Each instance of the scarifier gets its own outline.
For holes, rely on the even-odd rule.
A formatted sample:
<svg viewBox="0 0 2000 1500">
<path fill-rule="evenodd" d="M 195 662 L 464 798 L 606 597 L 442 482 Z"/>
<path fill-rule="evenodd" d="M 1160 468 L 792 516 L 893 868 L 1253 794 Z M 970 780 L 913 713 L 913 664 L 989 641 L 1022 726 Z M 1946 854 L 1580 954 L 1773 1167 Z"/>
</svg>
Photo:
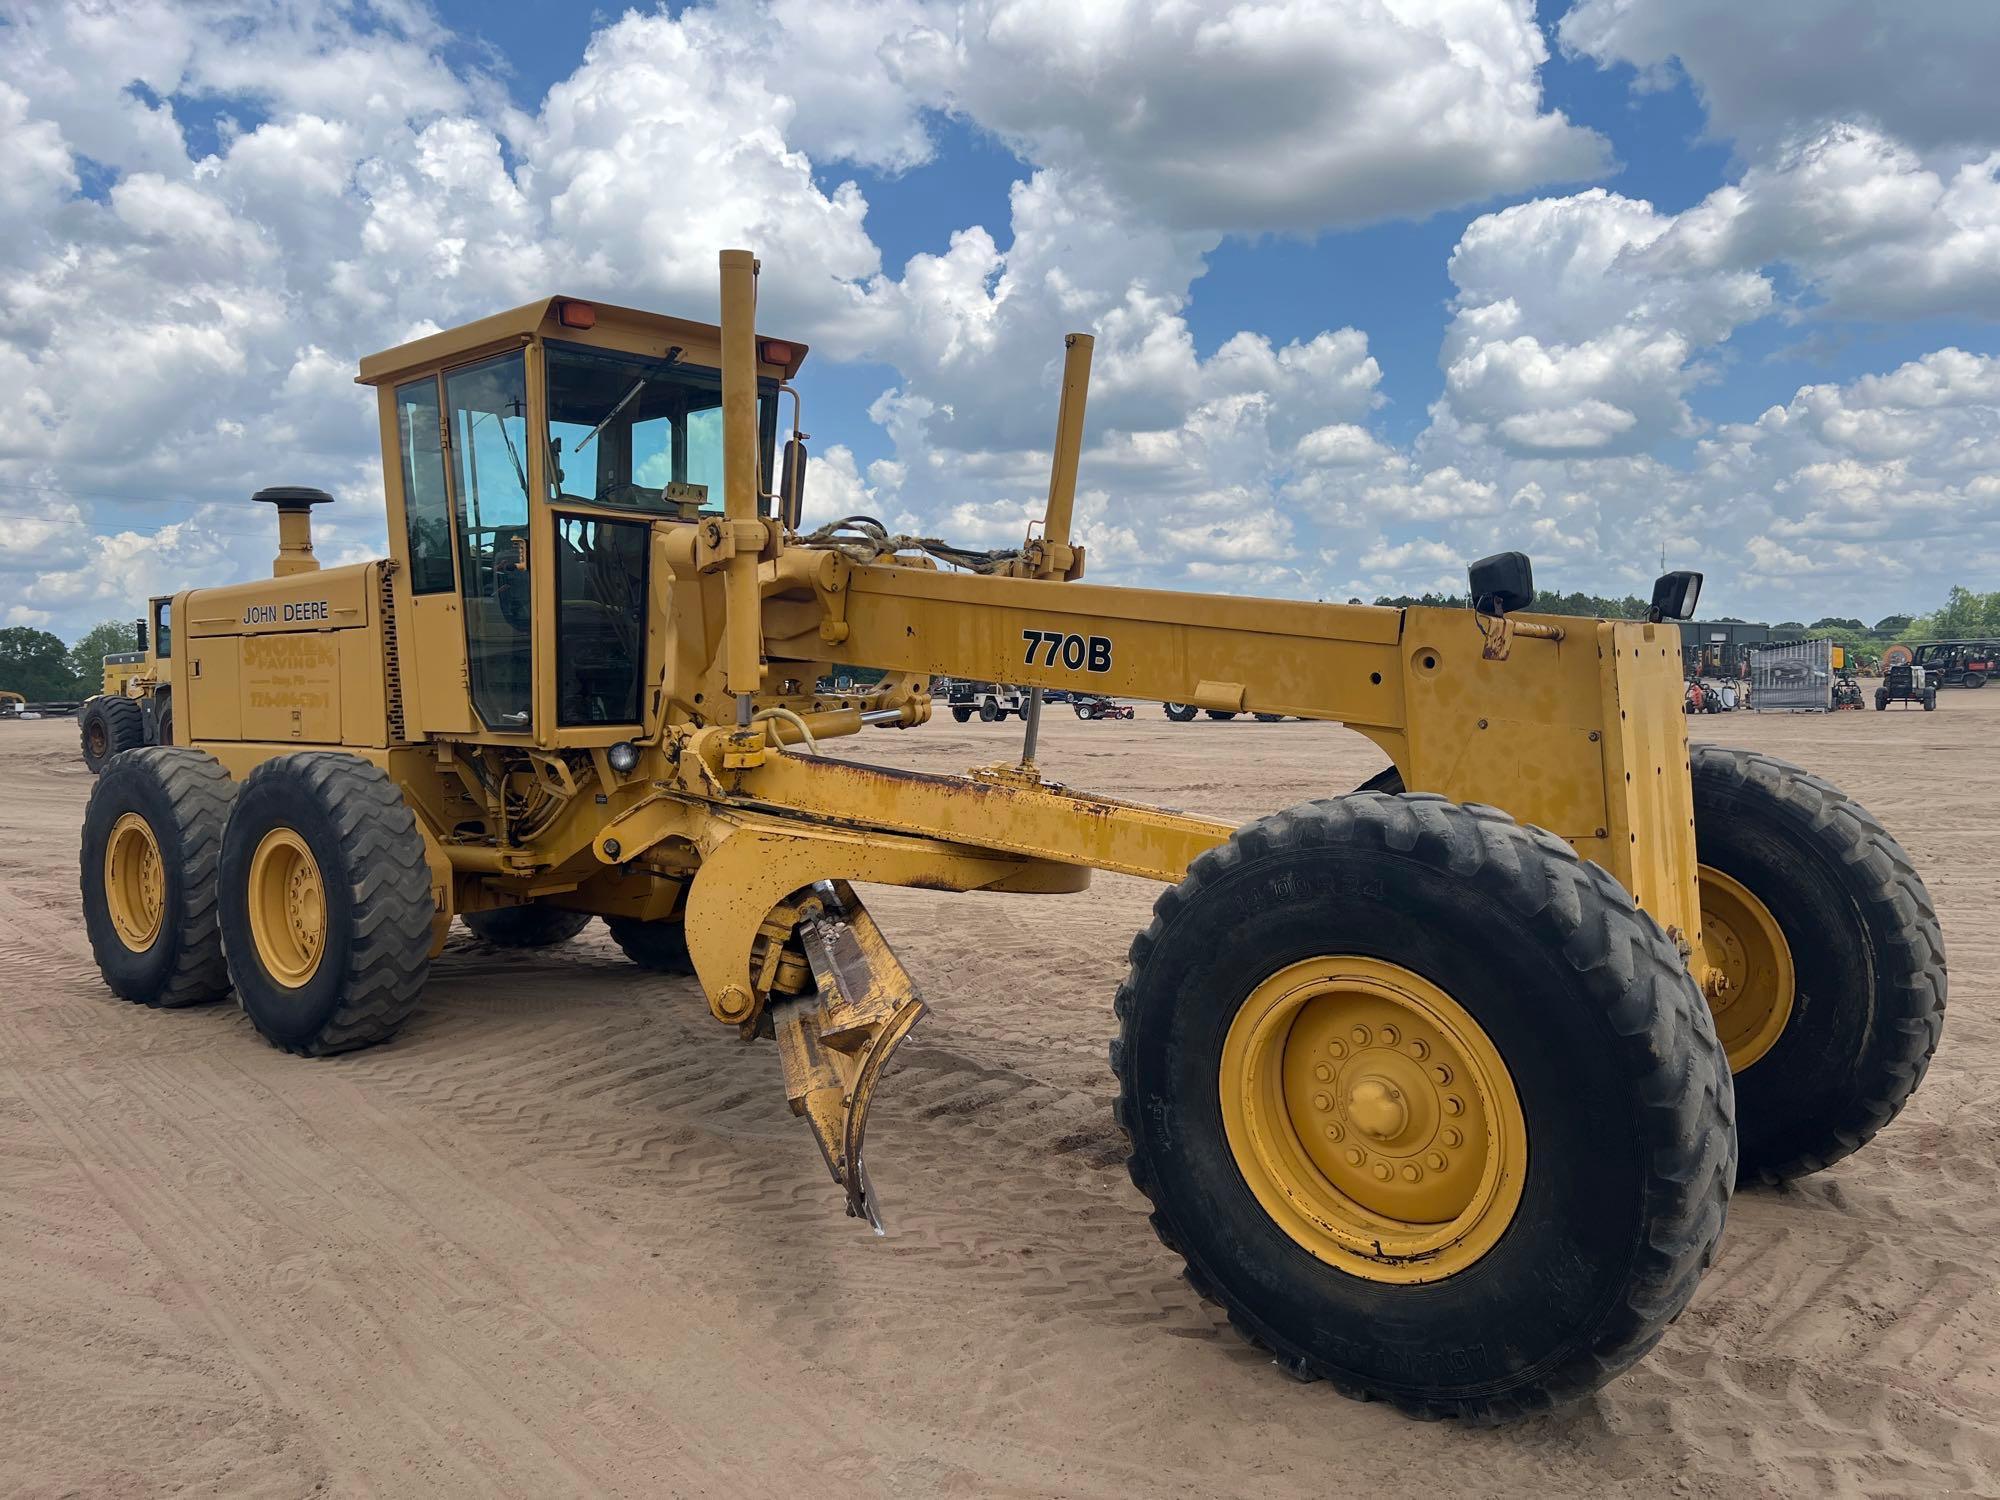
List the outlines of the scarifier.
<svg viewBox="0 0 2000 1500">
<path fill-rule="evenodd" d="M 1819 778 L 1757 754 L 1690 748 L 1680 708 L 1680 637 L 1700 576 L 1667 574 L 1645 622 L 1536 617 L 1527 559 L 1507 553 L 1472 566 L 1473 609 L 1377 608 L 1168 593 L 1089 584 L 1072 522 L 1092 340 L 1068 338 L 1046 515 L 1016 549 L 974 552 L 858 517 L 806 530 L 797 343 L 754 332 L 755 260 L 723 251 L 719 327 L 557 296 L 364 359 L 379 400 L 391 557 L 322 569 L 311 551 L 312 489 L 270 489 L 282 542 L 272 578 L 173 595 L 157 661 L 178 741 L 114 754 L 96 783 L 82 835 L 83 906 L 105 980 L 124 999 L 168 1007 L 235 993 L 253 1026 L 277 1047 L 315 1057 L 386 1040 L 412 1011 L 455 916 L 492 944 L 546 948 L 600 916 L 634 962 L 691 976 L 717 1022 L 777 1042 L 775 1068 L 853 1214 L 881 1226 L 862 1151 L 870 1103 L 924 1003 L 858 894 L 871 883 L 960 892 L 1081 892 L 1100 869 L 1166 883 L 1117 995 L 1112 1062 L 1132 1176 L 1192 1284 L 1291 1372 L 1424 1414 L 1497 1420 L 1586 1394 L 1643 1355 L 1687 1302 L 1715 1247 L 1735 1181 L 1812 1172 L 1866 1142 L 1911 1096 L 1939 1039 L 1946 981 L 1937 918 L 1909 859 L 1874 819 Z M 1043 690 L 1344 722 L 1394 762 L 1371 783 L 1237 826 L 1067 788 L 1036 764 Z M 890 771 L 822 752 L 833 738 L 927 720 L 934 675 L 1029 688 L 1023 753 L 954 777 Z M 852 667 L 885 673 L 866 693 L 826 694 L 817 684 Z"/>
</svg>

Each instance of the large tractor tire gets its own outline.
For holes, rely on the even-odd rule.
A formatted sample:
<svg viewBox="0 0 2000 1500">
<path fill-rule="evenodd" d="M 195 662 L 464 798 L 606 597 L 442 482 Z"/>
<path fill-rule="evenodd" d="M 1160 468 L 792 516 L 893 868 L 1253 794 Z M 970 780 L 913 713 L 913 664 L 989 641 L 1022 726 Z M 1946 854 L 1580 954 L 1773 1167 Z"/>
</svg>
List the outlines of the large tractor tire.
<svg viewBox="0 0 2000 1500">
<path fill-rule="evenodd" d="M 229 991 L 229 979 L 218 918 L 218 871 L 225 824 L 236 787 L 214 757 L 195 751 L 143 747 L 107 766 L 95 784 L 84 815 L 80 856 L 80 886 L 86 933 L 105 982 L 122 999 L 157 1007 L 176 1007 L 220 998 Z"/>
<path fill-rule="evenodd" d="M 146 743 L 144 711 L 136 700 L 120 696 L 102 696 L 88 701 L 80 716 L 81 751 L 87 767 L 94 773 L 101 773 L 112 757 L 124 751 L 143 747 Z"/>
<path fill-rule="evenodd" d="M 1947 988 L 1942 936 L 1931 898 L 1905 852 L 1870 813 L 1820 777 L 1760 753 L 1701 745 L 1692 754 L 1704 948 L 1730 985 L 1713 999 L 1717 1027 L 1736 1076 L 1742 1176 L 1778 1182 L 1819 1170 L 1860 1148 L 1897 1114 L 1918 1087 L 1941 1036 Z"/>
<path fill-rule="evenodd" d="M 531 904 L 462 914 L 462 919 L 477 939 L 497 947 L 520 949 L 542 949 L 566 943 L 578 935 L 593 919 L 590 913 L 571 911 L 539 904 Z"/>
<path fill-rule="evenodd" d="M 1280 714 L 1259 712 L 1253 715 L 1258 722 L 1270 723 L 1282 721 L 1285 716 Z"/>
<path fill-rule="evenodd" d="M 1210 719 L 1218 721 L 1226 721 L 1233 720 L 1237 715 L 1236 711 L 1211 710 L 1204 711 Z"/>
<path fill-rule="evenodd" d="M 676 920 L 646 921 L 632 918 L 608 917 L 606 923 L 614 941 L 632 962 L 654 972 L 678 975 L 692 975 L 694 968 L 688 949 L 683 922 Z"/>
<path fill-rule="evenodd" d="M 1731 1082 L 1707 1009 L 1670 940 L 1610 875 L 1555 838 L 1491 810 L 1423 795 L 1360 794 L 1304 804 L 1243 827 L 1159 898 L 1116 1000 L 1121 1032 L 1111 1051 L 1131 1172 L 1163 1241 L 1185 1259 L 1188 1282 L 1290 1373 L 1423 1416 L 1495 1421 L 1547 1409 L 1596 1389 L 1646 1353 L 1687 1303 L 1720 1235 L 1736 1170 Z"/>
<path fill-rule="evenodd" d="M 1196 705 L 1172 702 L 1163 703 L 1166 716 L 1172 721 L 1185 723 L 1195 719 L 1199 711 Z"/>
<path fill-rule="evenodd" d="M 220 881 L 223 937 L 239 999 L 253 1025 L 272 1045 L 302 1056 L 325 1056 L 389 1039 L 413 1011 L 427 977 L 435 909 L 423 841 L 408 804 L 386 772 L 358 757 L 337 751 L 308 751 L 277 756 L 253 769 L 239 791 L 224 834 Z"/>
</svg>

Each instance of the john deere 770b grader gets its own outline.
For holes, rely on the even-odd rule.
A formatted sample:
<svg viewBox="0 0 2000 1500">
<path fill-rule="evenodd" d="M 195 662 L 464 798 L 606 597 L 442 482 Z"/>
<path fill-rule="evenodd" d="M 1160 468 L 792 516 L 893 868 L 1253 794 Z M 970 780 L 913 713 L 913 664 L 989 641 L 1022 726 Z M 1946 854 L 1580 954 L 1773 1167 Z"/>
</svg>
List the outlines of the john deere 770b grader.
<svg viewBox="0 0 2000 1500">
<path fill-rule="evenodd" d="M 322 570 L 310 547 L 311 489 L 271 489 L 281 543 L 272 578 L 174 595 L 159 681 L 174 701 L 175 742 L 115 754 L 97 781 L 81 836 L 83 910 L 105 981 L 124 999 L 168 1008 L 228 994 L 271 1044 L 313 1058 L 386 1040 L 413 1010 L 454 917 L 494 944 L 549 946 L 598 916 L 634 962 L 691 976 L 717 1022 L 777 1042 L 775 1068 L 853 1213 L 880 1224 L 863 1156 L 864 1126 L 887 1060 L 925 1008 L 857 891 L 881 883 L 945 892 L 1082 892 L 1099 869 L 1165 883 L 1117 993 L 1110 1057 L 1132 1178 L 1192 1285 L 1290 1372 L 1423 1414 L 1497 1420 L 1584 1395 L 1641 1357 L 1688 1301 L 1716 1245 L 1734 1184 L 1814 1172 L 1863 1145 L 1912 1095 L 1941 1034 L 1946 969 L 1933 905 L 1905 853 L 1872 816 L 1817 776 L 1759 754 L 1688 745 L 1678 637 L 1699 576 L 1667 575 L 1646 622 L 1532 616 L 1527 560 L 1511 553 L 1473 565 L 1473 609 L 1383 609 L 1095 586 L 1070 530 L 1092 341 L 1068 339 L 1046 518 L 1015 550 L 971 552 L 858 517 L 806 532 L 796 390 L 804 346 L 754 332 L 755 260 L 723 252 L 719 327 L 558 296 L 365 358 L 359 379 L 378 393 L 391 557 Z M 1391 771 L 1238 827 L 1065 787 L 1035 763 L 1040 690 L 1057 689 L 1343 722 L 1386 751 Z M 835 737 L 928 719 L 932 676 L 1008 681 L 1034 690 L 1022 754 L 954 776 L 909 774 L 820 753 Z M 887 673 L 860 696 L 816 688 L 847 667 Z"/>
</svg>

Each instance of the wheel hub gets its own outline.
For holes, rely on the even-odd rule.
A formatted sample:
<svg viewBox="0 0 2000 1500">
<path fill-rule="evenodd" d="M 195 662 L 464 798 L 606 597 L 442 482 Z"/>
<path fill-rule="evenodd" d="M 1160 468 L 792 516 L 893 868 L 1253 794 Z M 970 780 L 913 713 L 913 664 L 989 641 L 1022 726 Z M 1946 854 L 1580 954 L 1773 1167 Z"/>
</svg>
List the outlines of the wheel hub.
<svg viewBox="0 0 2000 1500">
<path fill-rule="evenodd" d="M 1224 1043 L 1222 1088 L 1225 1129 L 1247 1184 L 1291 1237 L 1321 1259 L 1376 1281 L 1432 1281 L 1470 1264 L 1495 1244 L 1518 1206 L 1526 1157 L 1525 1125 L 1511 1079 L 1494 1046 L 1469 1013 L 1436 986 L 1407 969 L 1375 959 L 1342 956 L 1291 965 L 1252 991 Z"/>
<path fill-rule="evenodd" d="M 1742 883 L 1714 867 L 1698 867 L 1703 950 L 1713 976 L 1706 988 L 1715 1025 L 1733 1072 L 1740 1073 L 1768 1053 L 1785 1029 L 1795 999 L 1795 971 L 1788 941 L 1768 907 Z"/>
<path fill-rule="evenodd" d="M 104 882 L 108 913 L 121 943 L 133 952 L 143 952 L 152 947 L 164 924 L 166 893 L 164 865 L 154 832 L 141 813 L 127 812 L 116 820 L 106 844 Z"/>
<path fill-rule="evenodd" d="M 1291 1123 L 1313 1163 L 1337 1189 L 1369 1211 L 1412 1224 L 1447 1223 L 1466 1208 L 1478 1190 L 1487 1160 L 1486 1120 L 1478 1089 L 1464 1085 L 1473 1068 L 1466 1045 L 1411 997 L 1345 989 L 1311 999 L 1300 1009 L 1284 1047 L 1285 1094 Z"/>
<path fill-rule="evenodd" d="M 259 960 L 273 979 L 293 989 L 305 984 L 316 971 L 324 949 L 327 926 L 325 890 L 318 864 L 302 837 L 295 830 L 280 827 L 267 833 L 252 856 L 248 877 L 250 925 Z"/>
</svg>

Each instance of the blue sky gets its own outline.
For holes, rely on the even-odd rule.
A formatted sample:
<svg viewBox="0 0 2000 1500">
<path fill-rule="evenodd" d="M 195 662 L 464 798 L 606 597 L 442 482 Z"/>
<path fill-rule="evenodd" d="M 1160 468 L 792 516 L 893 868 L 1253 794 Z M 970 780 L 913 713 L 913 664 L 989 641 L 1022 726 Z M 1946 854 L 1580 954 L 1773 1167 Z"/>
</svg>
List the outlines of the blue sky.
<svg viewBox="0 0 2000 1500">
<path fill-rule="evenodd" d="M 981 545 L 1016 541 L 1041 498 L 1062 331 L 1095 331 L 1099 351 L 1079 515 L 1094 577 L 1220 591 L 1345 598 L 1453 585 L 1467 557 L 1518 545 L 1555 587 L 1640 592 L 1660 556 L 1710 572 L 1713 608 L 1774 618 L 1915 610 L 2000 572 L 2000 134 L 1988 104 L 2000 6 L 1837 0 L 1744 8 L 1730 0 L 1237 0 L 1160 12 L 1104 0 L 732 0 L 625 11 L 443 0 L 108 0 L 110 26 L 73 7 L 0 0 L 0 201 L 15 229 L 0 252 L 0 363 L 26 418 L 0 452 L 0 620 L 73 632 L 170 583 L 218 581 L 262 567 L 267 540 L 240 498 L 266 482 L 316 482 L 339 494 L 321 550 L 358 559 L 384 546 L 372 414 L 350 375 L 360 353 L 559 288 L 708 317 L 716 248 L 744 242 L 765 258 L 764 322 L 815 344 L 805 383 L 816 452 L 812 514 L 865 510 Z"/>
</svg>

